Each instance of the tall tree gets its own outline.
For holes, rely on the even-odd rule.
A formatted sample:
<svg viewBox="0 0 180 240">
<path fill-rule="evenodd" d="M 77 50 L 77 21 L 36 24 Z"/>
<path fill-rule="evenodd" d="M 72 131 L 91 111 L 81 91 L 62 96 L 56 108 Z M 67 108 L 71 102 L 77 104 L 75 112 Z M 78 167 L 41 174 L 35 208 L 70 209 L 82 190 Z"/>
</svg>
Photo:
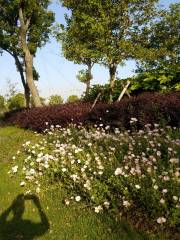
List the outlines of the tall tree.
<svg viewBox="0 0 180 240">
<path fill-rule="evenodd" d="M 34 82 L 33 73 L 33 60 L 35 56 L 38 47 L 42 47 L 49 39 L 50 28 L 54 20 L 54 14 L 50 11 L 48 11 L 48 6 L 50 1 L 46 0 L 42 0 L 38 1 L 34 0 L 0 0 L 0 36 L 6 38 L 7 42 L 12 46 L 16 46 L 17 50 L 12 52 L 16 54 L 18 57 L 20 53 L 23 58 L 25 69 L 26 81 L 32 95 L 36 107 L 41 106 L 40 98 L 36 87 Z"/>
<path fill-rule="evenodd" d="M 0 48 L 1 54 L 5 51 L 13 57 L 14 59 L 17 70 L 19 72 L 24 89 L 24 93 L 26 101 L 26 107 L 28 107 L 29 109 L 30 103 L 30 91 L 28 85 L 24 76 L 24 68 L 23 57 L 16 45 L 11 45 L 9 38 L 9 34 L 8 34 L 1 29 L 0 32 Z"/>
<path fill-rule="evenodd" d="M 76 64 L 81 64 L 86 66 L 88 68 L 84 71 L 86 72 L 85 77 L 83 82 L 86 84 L 86 92 L 90 91 L 89 90 L 91 81 L 93 77 L 92 75 L 92 71 L 93 65 L 97 62 L 97 58 L 99 58 L 99 55 L 94 41 L 95 33 L 90 32 L 87 28 L 84 28 L 82 19 L 79 14 L 82 14 L 78 11 L 80 10 L 77 6 L 77 9 L 74 9 L 73 13 L 71 16 L 65 15 L 66 23 L 66 25 L 61 25 L 60 24 L 55 33 L 58 40 L 60 40 L 62 45 L 62 51 L 64 56 L 67 60 L 72 61 Z M 63 1 L 65 5 L 69 8 L 67 4 Z M 84 5 L 87 4 L 86 1 L 82 4 Z M 72 11 L 71 7 L 70 8 Z"/>
<path fill-rule="evenodd" d="M 150 19 L 154 16 L 155 10 L 155 4 L 159 1 L 157 0 L 109 0 L 105 1 L 101 0 L 82 0 L 78 1 L 68 0 L 63 1 L 64 6 L 71 10 L 73 20 L 78 24 L 79 34 L 84 36 L 84 41 L 89 41 L 93 43 L 95 47 L 93 49 L 97 54 L 98 58 L 98 62 L 101 63 L 109 69 L 110 93 L 110 102 L 112 102 L 113 93 L 117 68 L 119 64 L 123 64 L 125 60 L 138 57 L 137 52 L 140 52 L 140 45 L 138 45 L 138 42 L 134 43 L 134 36 L 141 34 L 142 28 L 149 23 Z M 91 37 L 86 39 L 86 31 Z"/>
<path fill-rule="evenodd" d="M 84 70 L 80 70 L 76 76 L 77 79 L 81 82 L 85 84 L 86 84 L 86 94 L 88 94 L 90 89 L 90 82 L 92 78 L 92 75 L 91 71 L 92 67 L 91 66 L 93 65 L 91 65 L 87 68 L 89 69 Z"/>
<path fill-rule="evenodd" d="M 159 18 L 152 22 L 150 26 L 147 27 L 143 33 L 143 38 L 145 39 L 144 44 L 145 42 L 145 47 L 150 49 L 154 49 L 156 52 L 155 58 L 148 58 L 148 56 L 140 61 L 140 66 L 139 70 L 145 71 L 147 70 L 151 70 L 163 68 L 173 68 L 179 64 L 180 58 L 180 36 L 179 32 L 180 26 L 180 19 L 179 21 L 180 13 L 180 4 L 170 4 L 169 9 L 159 10 Z"/>
<path fill-rule="evenodd" d="M 171 4 L 168 9 L 164 9 L 159 11 L 159 17 L 154 20 L 143 32 L 142 37 L 143 35 L 144 45 L 146 49 L 151 49 L 151 52 L 156 53 L 149 57 L 148 55 L 140 61 L 138 62 L 138 66 L 137 73 L 140 73 L 139 77 L 137 77 L 137 80 L 134 85 L 138 88 L 138 86 L 143 87 L 143 86 L 150 90 L 151 89 L 158 91 L 158 90 L 162 91 L 179 90 L 180 88 L 179 75 L 180 77 L 180 36 L 179 31 L 180 27 L 180 23 L 179 19 L 180 15 L 180 4 Z M 143 81 L 141 80 L 146 79 Z"/>
</svg>

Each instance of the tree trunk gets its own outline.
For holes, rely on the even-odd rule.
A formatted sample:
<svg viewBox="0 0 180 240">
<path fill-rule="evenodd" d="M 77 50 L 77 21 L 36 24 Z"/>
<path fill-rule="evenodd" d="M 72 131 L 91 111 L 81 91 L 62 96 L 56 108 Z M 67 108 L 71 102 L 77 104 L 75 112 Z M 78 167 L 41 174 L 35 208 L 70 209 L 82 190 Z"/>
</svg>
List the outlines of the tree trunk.
<svg viewBox="0 0 180 240">
<path fill-rule="evenodd" d="M 90 80 L 86 82 L 86 94 L 90 93 L 89 92 L 90 86 Z"/>
<path fill-rule="evenodd" d="M 26 104 L 25 102 L 26 108 L 30 108 L 30 91 L 28 85 L 25 80 L 23 67 L 22 64 L 19 59 L 16 53 L 14 52 L 12 52 L 5 48 L 2 48 L 7 52 L 14 58 L 16 66 L 20 74 L 22 83 L 24 88 L 24 93 Z"/>
<path fill-rule="evenodd" d="M 25 50 L 25 55 L 24 59 L 25 58 L 26 74 L 26 80 L 28 85 L 28 89 L 29 88 L 32 95 L 32 96 L 34 103 L 35 107 L 40 107 L 42 106 L 40 98 L 36 87 L 33 79 L 33 57 L 28 50 L 26 52 Z"/>
<path fill-rule="evenodd" d="M 19 11 L 20 28 L 19 35 L 22 47 L 22 49 L 24 53 L 25 66 L 26 72 L 26 81 L 30 90 L 34 103 L 35 107 L 40 107 L 42 106 L 38 92 L 34 82 L 33 75 L 33 55 L 31 54 L 26 41 L 28 28 L 29 28 L 30 20 L 32 19 L 27 19 L 25 23 L 22 6 L 20 4 Z"/>
<path fill-rule="evenodd" d="M 87 76 L 86 89 L 86 94 L 88 94 L 89 93 L 90 85 L 92 78 L 92 70 L 93 64 L 90 62 L 92 61 L 88 62 L 87 66 L 88 66 L 87 72 Z"/>
<path fill-rule="evenodd" d="M 26 86 L 24 90 L 24 92 L 26 103 L 26 108 L 30 108 L 30 90 L 28 84 L 26 84 Z"/>
<path fill-rule="evenodd" d="M 26 104 L 26 108 L 30 108 L 30 90 L 28 85 L 26 81 L 25 80 L 24 75 L 24 71 L 21 63 L 19 59 L 15 53 L 14 52 L 13 56 L 15 59 L 16 65 L 21 77 L 21 79 L 24 89 L 24 93 Z"/>
<path fill-rule="evenodd" d="M 114 86 L 115 84 L 115 78 L 117 67 L 117 65 L 115 64 L 111 64 L 109 65 L 109 69 L 110 81 L 109 79 L 110 85 L 110 92 L 109 103 L 112 103 L 113 101 Z"/>
</svg>

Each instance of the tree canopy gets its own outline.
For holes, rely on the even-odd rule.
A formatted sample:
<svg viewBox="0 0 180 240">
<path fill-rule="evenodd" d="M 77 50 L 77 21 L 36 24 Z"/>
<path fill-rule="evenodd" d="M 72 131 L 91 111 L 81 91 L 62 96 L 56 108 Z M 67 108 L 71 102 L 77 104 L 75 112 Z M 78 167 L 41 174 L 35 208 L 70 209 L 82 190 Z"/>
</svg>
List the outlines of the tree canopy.
<svg viewBox="0 0 180 240">
<path fill-rule="evenodd" d="M 54 14 L 48 10 L 49 0 L 39 0 L 41 1 L 33 0 L 0 0 L 0 48 L 10 52 L 23 59 L 25 68 L 26 78 L 27 83 L 29 87 L 34 100 L 36 106 L 40 106 L 40 99 L 36 88 L 33 79 L 33 57 L 35 56 L 37 49 L 45 45 L 45 43 L 49 40 L 50 28 L 54 20 Z"/>
<path fill-rule="evenodd" d="M 83 42 L 87 53 L 91 49 L 94 55 L 89 54 L 89 58 L 93 58 L 95 55 L 96 62 L 100 63 L 109 68 L 111 95 L 114 87 L 115 76 L 118 64 L 123 64 L 125 60 L 132 58 L 143 57 L 142 53 L 140 57 L 141 45 L 135 40 L 135 36 L 140 35 L 144 27 L 148 24 L 150 20 L 155 14 L 155 4 L 159 1 L 155 0 L 124 0 L 118 1 L 110 0 L 106 1 L 98 0 L 75 1 L 69 0 L 60 1 L 72 12 L 71 17 L 66 17 L 68 26 L 73 32 L 73 35 L 77 35 L 78 37 L 78 43 Z M 82 52 L 82 56 L 87 54 Z M 112 102 L 112 95 L 110 99 Z M 81 41 L 79 39 L 84 39 Z"/>
</svg>

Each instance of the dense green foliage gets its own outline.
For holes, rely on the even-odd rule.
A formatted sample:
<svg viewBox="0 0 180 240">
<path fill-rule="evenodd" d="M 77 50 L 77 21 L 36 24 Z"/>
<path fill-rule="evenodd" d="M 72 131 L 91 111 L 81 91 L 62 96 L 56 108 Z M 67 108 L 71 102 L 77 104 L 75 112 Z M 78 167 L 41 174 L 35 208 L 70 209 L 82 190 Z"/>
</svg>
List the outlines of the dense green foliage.
<svg viewBox="0 0 180 240">
<path fill-rule="evenodd" d="M 49 0 L 36 1 L 32 0 L 33 1 L 28 1 L 14 0 L 8 1 L 0 0 L 0 35 L 1 43 L 0 47 L 5 50 L 7 49 L 14 53 L 23 55 L 22 47 L 19 43 L 19 32 L 20 28 L 19 21 L 19 8 L 22 7 L 23 9 L 25 23 L 28 19 L 30 22 L 28 28 L 27 39 L 28 45 L 32 54 L 35 55 L 38 48 L 43 46 L 49 39 L 50 27 L 54 19 L 54 15 L 51 11 L 47 11 L 48 6 L 50 2 Z"/>
<path fill-rule="evenodd" d="M 137 72 L 140 73 L 135 80 L 135 84 L 133 84 L 132 89 L 133 90 L 141 91 L 145 90 L 156 91 L 161 91 L 165 92 L 173 90 L 180 90 L 180 66 L 179 62 L 180 50 L 180 38 L 179 33 L 180 23 L 179 19 L 180 13 L 180 4 L 171 4 L 168 10 L 160 10 L 160 17 L 156 19 L 148 29 L 144 33 L 144 37 L 146 43 L 146 47 L 154 49 L 158 52 L 155 57 L 145 59 L 139 63 Z"/>
<path fill-rule="evenodd" d="M 7 104 L 8 110 L 12 111 L 13 110 L 17 110 L 25 107 L 25 101 L 24 94 L 20 93 L 18 93 L 16 94 L 10 98 L 8 99 Z"/>
<path fill-rule="evenodd" d="M 67 103 L 70 103 L 75 102 L 79 100 L 79 97 L 76 95 L 70 95 L 67 99 Z"/>
<path fill-rule="evenodd" d="M 63 98 L 59 95 L 51 95 L 49 98 L 49 105 L 51 105 L 62 104 L 63 102 Z"/>
<path fill-rule="evenodd" d="M 4 109 L 5 111 L 5 98 L 4 97 L 0 95 L 0 111 L 1 113 Z"/>
<path fill-rule="evenodd" d="M 150 49 L 154 49 L 157 54 L 148 59 L 148 55 L 140 62 L 139 71 L 150 71 L 156 69 L 163 70 L 163 68 L 168 69 L 174 68 L 179 69 L 180 43 L 180 39 L 179 32 L 180 24 L 179 20 L 180 10 L 180 4 L 178 3 L 176 4 L 171 4 L 168 9 L 164 10 L 160 10 L 159 17 L 154 20 L 149 27 L 145 28 L 142 37 L 144 40 L 144 46 Z"/>
</svg>

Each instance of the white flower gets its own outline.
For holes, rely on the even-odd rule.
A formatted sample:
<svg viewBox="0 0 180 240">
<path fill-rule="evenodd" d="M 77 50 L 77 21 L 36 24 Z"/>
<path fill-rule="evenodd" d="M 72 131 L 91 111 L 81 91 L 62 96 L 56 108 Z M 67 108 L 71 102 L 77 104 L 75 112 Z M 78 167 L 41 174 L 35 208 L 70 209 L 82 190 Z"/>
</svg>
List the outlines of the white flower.
<svg viewBox="0 0 180 240">
<path fill-rule="evenodd" d="M 14 160 L 17 158 L 14 156 L 11 158 Z"/>
<path fill-rule="evenodd" d="M 159 151 L 157 151 L 157 156 L 161 156 L 161 152 Z"/>
<path fill-rule="evenodd" d="M 44 166 L 47 170 L 49 168 L 49 164 L 47 163 L 45 163 Z"/>
<path fill-rule="evenodd" d="M 120 132 L 121 131 L 117 128 L 115 128 L 114 132 L 116 133 L 114 134 L 119 134 Z"/>
<path fill-rule="evenodd" d="M 129 202 L 126 200 L 123 201 L 123 206 L 128 207 L 131 205 L 130 202 Z"/>
<path fill-rule="evenodd" d="M 155 184 L 153 188 L 156 190 L 158 189 L 158 186 L 156 185 Z"/>
<path fill-rule="evenodd" d="M 170 161 L 170 163 L 174 164 L 178 164 L 179 163 L 179 159 L 173 158 L 172 158 L 168 161 Z"/>
<path fill-rule="evenodd" d="M 105 201 L 104 204 L 105 207 L 108 208 L 109 208 L 110 204 L 109 202 Z"/>
<path fill-rule="evenodd" d="M 139 189 L 141 188 L 140 185 L 135 185 L 136 188 Z"/>
<path fill-rule="evenodd" d="M 22 187 L 26 184 L 25 183 L 23 180 L 20 184 L 21 188 Z"/>
<path fill-rule="evenodd" d="M 177 196 L 173 196 L 173 199 L 174 201 L 178 201 L 178 197 Z"/>
<path fill-rule="evenodd" d="M 91 189 L 90 181 L 86 181 L 86 183 L 84 185 L 85 188 L 89 190 Z"/>
<path fill-rule="evenodd" d="M 68 170 L 66 168 L 62 168 L 62 172 L 66 172 Z"/>
<path fill-rule="evenodd" d="M 76 196 L 75 199 L 78 203 L 81 199 L 81 197 L 80 196 Z"/>
<path fill-rule="evenodd" d="M 40 193 L 40 188 L 38 186 L 36 189 L 36 193 Z"/>
<path fill-rule="evenodd" d="M 36 173 L 34 169 L 32 167 L 29 172 L 30 175 L 34 175 Z"/>
<path fill-rule="evenodd" d="M 163 193 L 167 193 L 169 191 L 167 189 L 163 189 L 162 192 Z"/>
<path fill-rule="evenodd" d="M 130 123 L 133 123 L 139 121 L 135 118 L 131 118 Z"/>
<path fill-rule="evenodd" d="M 102 206 L 100 205 L 96 207 L 95 208 L 95 212 L 98 213 L 103 210 Z"/>
<path fill-rule="evenodd" d="M 170 177 L 168 176 L 164 176 L 163 179 L 165 181 L 169 181 L 170 179 Z"/>
<path fill-rule="evenodd" d="M 73 180 L 74 181 L 78 180 L 79 179 L 78 175 L 74 174 L 70 176 Z"/>
<path fill-rule="evenodd" d="M 117 176 L 118 175 L 122 175 L 123 173 L 122 168 L 117 168 L 115 171 L 115 175 Z"/>
<path fill-rule="evenodd" d="M 163 204 L 165 203 L 165 200 L 164 199 L 160 199 L 160 203 Z"/>
<path fill-rule="evenodd" d="M 12 172 L 15 173 L 17 172 L 18 168 L 17 164 L 16 166 L 12 167 Z"/>
<path fill-rule="evenodd" d="M 162 224 L 166 222 L 166 218 L 162 217 L 160 217 L 157 219 L 157 223 Z"/>
<path fill-rule="evenodd" d="M 65 204 L 68 205 L 70 204 L 70 201 L 66 199 L 65 200 Z"/>
</svg>

